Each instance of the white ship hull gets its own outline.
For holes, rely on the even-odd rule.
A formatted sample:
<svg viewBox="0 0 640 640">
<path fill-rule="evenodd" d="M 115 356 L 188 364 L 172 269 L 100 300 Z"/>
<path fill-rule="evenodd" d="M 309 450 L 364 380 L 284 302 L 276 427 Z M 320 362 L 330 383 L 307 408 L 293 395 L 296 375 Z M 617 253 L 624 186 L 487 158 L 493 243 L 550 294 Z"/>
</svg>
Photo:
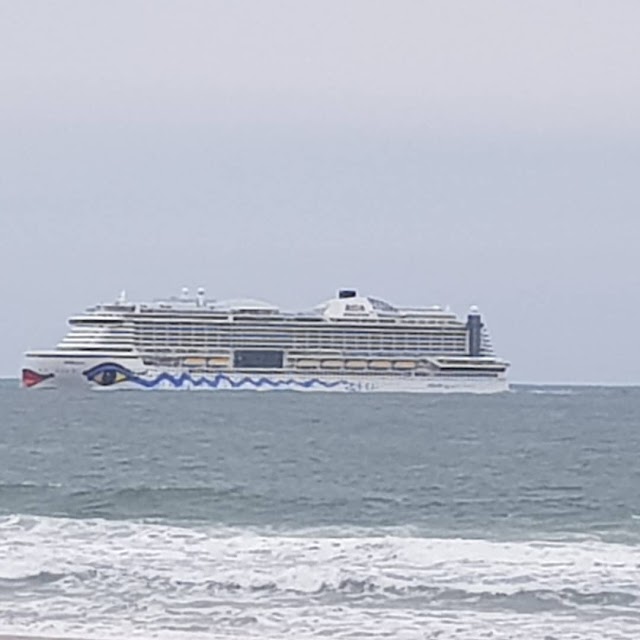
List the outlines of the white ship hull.
<svg viewBox="0 0 640 640">
<path fill-rule="evenodd" d="M 112 359 L 93 358 L 57 360 L 51 357 L 32 356 L 26 358 L 25 369 L 37 373 L 41 378 L 34 386 L 40 389 L 80 388 L 100 390 L 188 390 L 281 391 L 368 392 L 443 393 L 496 393 L 508 391 L 507 378 L 495 377 L 451 377 L 434 375 L 424 376 L 410 374 L 377 374 L 321 373 L 282 371 L 277 372 L 235 371 L 197 372 L 182 370 L 167 370 L 145 367 L 140 358 Z"/>
</svg>

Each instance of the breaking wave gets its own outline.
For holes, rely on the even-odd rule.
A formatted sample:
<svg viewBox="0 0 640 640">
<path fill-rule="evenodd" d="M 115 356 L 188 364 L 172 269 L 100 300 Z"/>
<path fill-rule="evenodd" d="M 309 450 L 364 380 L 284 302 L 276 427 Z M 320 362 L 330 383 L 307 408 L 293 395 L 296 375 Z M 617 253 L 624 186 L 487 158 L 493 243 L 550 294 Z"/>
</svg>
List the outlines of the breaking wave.
<svg viewBox="0 0 640 640">
<path fill-rule="evenodd" d="M 481 637 L 535 639 L 566 637 L 569 630 L 574 638 L 636 637 L 640 624 L 640 546 L 589 539 L 509 541 L 423 537 L 394 530 L 372 532 L 350 530 L 273 532 L 205 526 L 189 528 L 156 524 L 14 515 L 0 519 L 0 631 L 17 634 L 99 637 L 214 637 L 307 638 L 327 635 L 334 637 L 388 636 L 396 638 L 477 638 Z"/>
</svg>

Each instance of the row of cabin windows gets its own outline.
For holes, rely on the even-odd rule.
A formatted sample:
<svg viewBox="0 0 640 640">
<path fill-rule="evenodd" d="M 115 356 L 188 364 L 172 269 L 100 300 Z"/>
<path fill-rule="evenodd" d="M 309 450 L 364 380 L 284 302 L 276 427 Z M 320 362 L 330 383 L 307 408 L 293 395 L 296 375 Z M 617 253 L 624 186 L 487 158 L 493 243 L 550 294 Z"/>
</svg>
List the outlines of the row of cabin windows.
<svg viewBox="0 0 640 640">
<path fill-rule="evenodd" d="M 422 332 L 396 332 L 392 333 L 384 332 L 361 332 L 355 333 L 333 332 L 317 332 L 283 333 L 268 332 L 260 333 L 243 333 L 237 332 L 211 333 L 205 334 L 196 332 L 190 333 L 184 332 L 176 333 L 163 331 L 143 332 L 138 332 L 134 335 L 140 338 L 171 337 L 177 339 L 233 339 L 238 340 L 247 339 L 264 340 L 268 339 L 291 340 L 321 340 L 325 341 L 336 340 L 344 340 L 348 341 L 374 339 L 392 340 L 397 339 L 429 339 L 450 338 L 466 338 L 467 333 L 464 329 L 454 331 Z"/>
<path fill-rule="evenodd" d="M 276 331 L 285 333 L 318 332 L 327 331 L 333 333 L 343 332 L 347 333 L 394 332 L 406 330 L 417 333 L 439 331 L 458 330 L 466 328 L 466 324 L 460 323 L 432 326 L 400 327 L 391 328 L 384 326 L 352 327 L 341 327 L 322 325 L 313 327 L 307 326 L 260 326 L 231 324 L 227 325 L 200 325 L 193 323 L 181 325 L 171 325 L 152 323 L 135 325 L 134 331 L 161 331 L 182 332 L 189 331 L 219 333 L 268 332 Z"/>
<path fill-rule="evenodd" d="M 406 339 L 398 338 L 392 340 L 386 339 L 361 339 L 344 341 L 339 339 L 327 340 L 267 340 L 263 338 L 259 339 L 207 339 L 203 340 L 167 337 L 165 338 L 157 337 L 154 339 L 136 340 L 136 344 L 145 345 L 160 344 L 187 345 L 216 345 L 234 347 L 245 345 L 251 345 L 255 346 L 264 345 L 288 347 L 319 346 L 327 346 L 349 348 L 369 345 L 379 347 L 386 347 L 409 346 L 422 347 L 432 345 L 467 345 L 466 337 L 449 339 L 443 338 Z"/>
<path fill-rule="evenodd" d="M 467 353 L 466 348 L 460 347 L 453 348 L 433 346 L 431 347 L 411 350 L 395 349 L 361 349 L 357 351 L 349 350 L 344 351 L 353 356 L 361 357 L 374 356 L 379 357 L 404 356 L 408 357 L 419 355 L 442 355 L 459 354 L 463 355 Z M 137 347 L 139 353 L 150 354 L 196 355 L 205 357 L 218 351 L 207 347 L 190 347 L 186 346 L 174 347 L 169 347 L 160 345 Z M 310 355 L 314 353 L 313 349 L 309 348 L 304 352 Z M 318 352 L 326 352 L 326 349 L 317 349 Z"/>
<path fill-rule="evenodd" d="M 181 345 L 225 345 L 229 346 L 252 345 L 266 345 L 299 346 L 310 345 L 317 346 L 321 345 L 347 347 L 368 345 L 383 346 L 413 345 L 420 346 L 435 344 L 452 346 L 467 343 L 466 335 L 450 337 L 416 337 L 396 336 L 383 338 L 379 337 L 355 337 L 348 340 L 335 336 L 330 339 L 321 339 L 313 337 L 306 339 L 282 339 L 259 337 L 214 337 L 166 336 L 159 336 L 139 337 L 135 342 L 139 344 L 155 344 L 159 343 Z M 114 343 L 131 342 L 132 340 L 124 340 L 120 337 L 99 336 L 93 339 L 83 338 L 64 338 L 62 342 L 68 344 L 101 343 Z"/>
</svg>

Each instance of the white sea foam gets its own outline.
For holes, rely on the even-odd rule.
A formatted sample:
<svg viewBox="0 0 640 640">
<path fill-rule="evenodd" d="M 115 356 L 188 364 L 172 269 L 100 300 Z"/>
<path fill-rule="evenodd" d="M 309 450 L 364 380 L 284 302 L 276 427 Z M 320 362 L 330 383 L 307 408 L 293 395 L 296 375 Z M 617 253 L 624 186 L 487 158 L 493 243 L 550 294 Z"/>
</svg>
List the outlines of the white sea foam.
<svg viewBox="0 0 640 640">
<path fill-rule="evenodd" d="M 327 535 L 323 532 L 285 535 L 212 528 L 192 529 L 160 525 L 24 516 L 0 517 L 0 631 L 11 633 L 97 637 L 127 636 L 181 638 L 252 637 L 256 638 L 365 637 L 478 639 L 483 637 L 536 640 L 570 637 L 578 639 L 640 638 L 640 547 L 596 540 L 504 542 L 466 539 L 424 538 L 408 535 Z"/>
<path fill-rule="evenodd" d="M 524 387 L 513 389 L 514 392 L 536 395 L 568 396 L 576 395 L 581 392 L 579 387 L 569 388 L 547 386 L 545 387 L 528 388 Z"/>
</svg>

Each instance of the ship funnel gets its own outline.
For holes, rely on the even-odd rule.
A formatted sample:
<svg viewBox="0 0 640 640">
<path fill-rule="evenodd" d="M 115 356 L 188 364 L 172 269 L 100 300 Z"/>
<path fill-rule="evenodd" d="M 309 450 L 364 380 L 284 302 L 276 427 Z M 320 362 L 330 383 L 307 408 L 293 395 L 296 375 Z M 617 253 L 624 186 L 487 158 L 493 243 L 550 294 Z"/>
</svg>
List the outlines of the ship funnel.
<svg viewBox="0 0 640 640">
<path fill-rule="evenodd" d="M 467 320 L 468 350 L 468 355 L 472 357 L 477 357 L 481 355 L 482 331 L 482 319 L 478 307 L 474 305 L 470 308 Z"/>
<path fill-rule="evenodd" d="M 198 307 L 202 307 L 204 306 L 205 298 L 205 289 L 201 287 L 197 289 L 197 291 L 196 302 Z"/>
</svg>

